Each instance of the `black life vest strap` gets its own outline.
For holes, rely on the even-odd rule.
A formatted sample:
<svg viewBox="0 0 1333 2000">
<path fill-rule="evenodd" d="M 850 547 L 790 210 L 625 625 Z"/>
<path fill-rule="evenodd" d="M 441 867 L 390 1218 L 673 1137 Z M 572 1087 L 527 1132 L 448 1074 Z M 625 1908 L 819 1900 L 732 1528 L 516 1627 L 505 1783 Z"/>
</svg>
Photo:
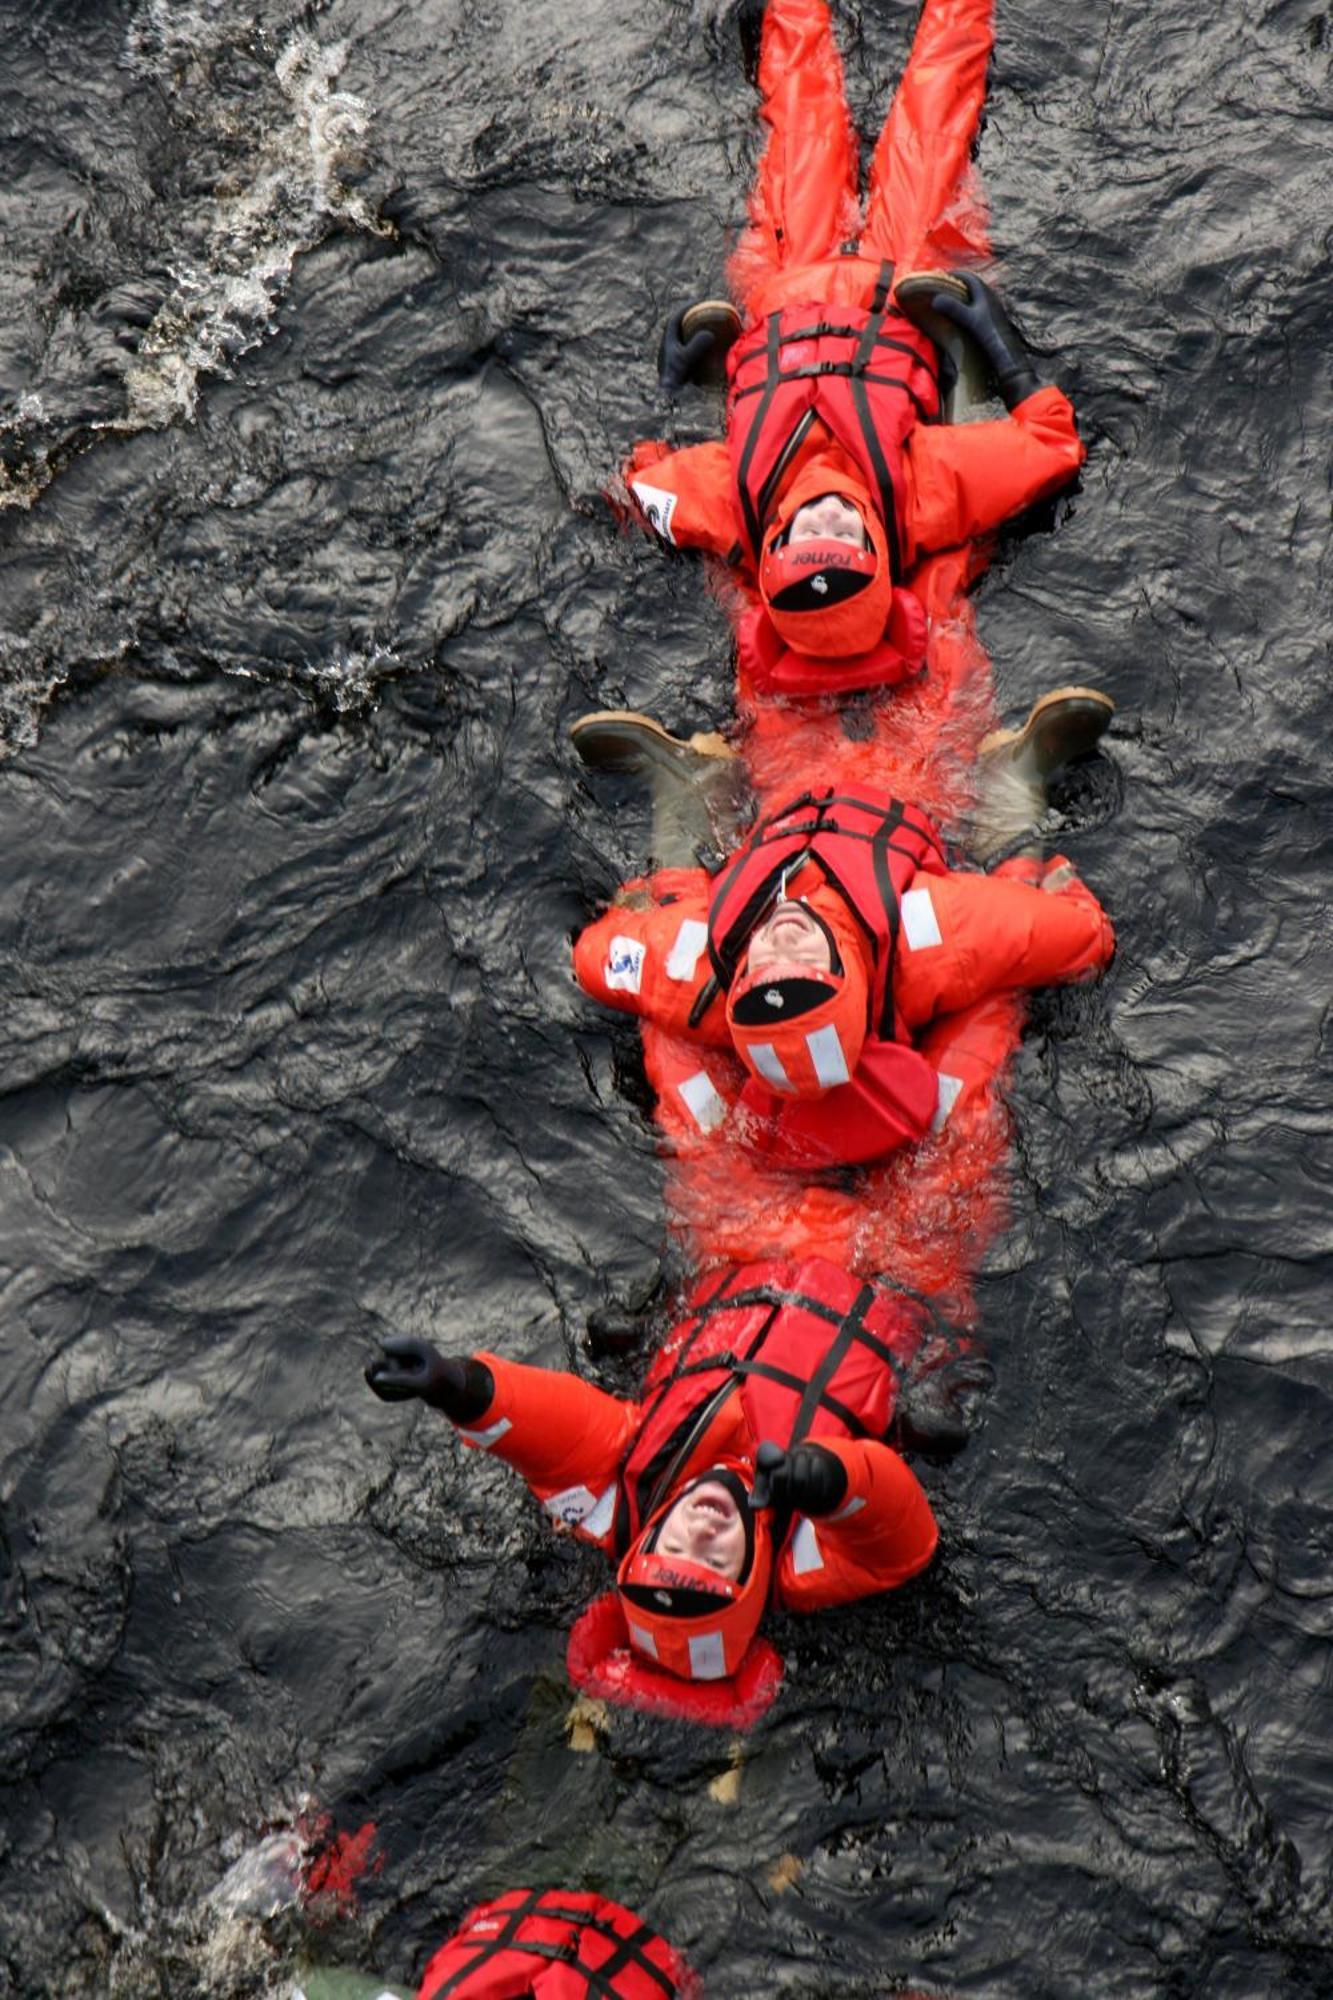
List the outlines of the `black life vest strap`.
<svg viewBox="0 0 1333 2000">
<path fill-rule="evenodd" d="M 762 432 L 767 409 L 778 387 L 778 358 L 780 346 L 780 314 L 772 314 L 769 319 L 766 344 L 767 358 L 766 373 L 760 405 L 752 420 L 738 470 L 737 485 L 753 559 L 756 564 L 762 559 L 762 521 L 749 496 L 749 468 Z"/>
<path fill-rule="evenodd" d="M 902 553 L 898 529 L 896 499 L 889 469 L 873 420 L 864 376 L 881 329 L 885 305 L 892 280 L 892 266 L 886 260 L 881 266 L 871 317 L 867 320 L 849 382 L 849 390 L 880 497 L 881 511 L 889 542 L 890 576 L 896 584 L 902 574 Z"/>
<path fill-rule="evenodd" d="M 746 1377 L 758 1377 L 772 1382 L 802 1397 L 800 1411 L 804 1410 L 810 1387 L 809 1378 L 771 1363 L 749 1359 L 723 1352 L 691 1364 L 678 1371 L 675 1380 L 679 1381 L 717 1369 L 726 1369 L 733 1378 L 733 1387 Z M 824 1408 L 841 1422 L 855 1437 L 866 1438 L 875 1435 L 850 1406 L 827 1392 L 826 1386 L 815 1399 L 815 1406 Z M 797 1442 L 814 1415 L 813 1407 L 803 1427 L 793 1434 L 792 1442 Z M 842 1350 L 845 1354 L 848 1342 L 844 1340 Z"/>
<path fill-rule="evenodd" d="M 652 1962 L 641 1948 L 644 1940 L 652 1941 L 656 1935 L 648 1924 L 641 1921 L 635 1931 L 624 1936 L 603 1918 L 547 1904 L 540 1913 L 592 1930 L 616 1946 L 614 1954 L 599 1968 L 587 1968 L 580 1958 L 575 1961 L 575 1968 L 589 1980 L 589 1991 L 599 1994 L 615 1995 L 615 1987 L 609 1982 L 625 1967 L 632 1964 L 652 1978 L 669 2000 L 676 1992 L 675 1982 L 663 1969 Z M 548 1946 L 544 1951 L 550 1955 L 560 1955 Z"/>
<path fill-rule="evenodd" d="M 883 315 L 888 303 L 894 276 L 894 265 L 888 260 L 882 260 L 880 266 L 870 308 L 872 314 Z"/>
<path fill-rule="evenodd" d="M 875 1287 L 868 1283 L 863 1285 L 833 1342 L 811 1378 L 803 1396 L 788 1448 L 800 1442 L 806 1435 L 818 1409 L 831 1407 L 828 1385 L 851 1347 L 864 1331 L 864 1316 L 875 1299 Z M 863 1424 L 857 1433 L 863 1437 L 871 1434 Z"/>
</svg>

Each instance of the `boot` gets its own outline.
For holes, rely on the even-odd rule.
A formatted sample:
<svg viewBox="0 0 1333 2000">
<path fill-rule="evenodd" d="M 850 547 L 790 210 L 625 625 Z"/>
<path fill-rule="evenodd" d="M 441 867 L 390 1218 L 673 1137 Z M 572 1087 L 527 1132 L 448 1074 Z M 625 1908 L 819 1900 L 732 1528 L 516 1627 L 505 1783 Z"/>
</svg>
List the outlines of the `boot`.
<svg viewBox="0 0 1333 2000">
<path fill-rule="evenodd" d="M 983 739 L 978 754 L 979 789 L 969 845 L 979 860 L 989 859 L 1036 827 L 1047 808 L 1049 778 L 1069 764 L 1093 754 L 1115 711 L 1114 701 L 1098 690 L 1076 686 L 1057 689 L 1035 701 L 1022 727 L 996 730 Z"/>
<path fill-rule="evenodd" d="M 672 736 L 661 723 L 641 712 L 625 710 L 593 711 L 571 724 L 570 736 L 582 760 L 589 766 L 625 774 L 648 775 L 663 769 L 693 779 L 702 775 L 707 765 L 736 760 L 736 754 L 718 732 L 696 732 L 687 739 Z"/>
<path fill-rule="evenodd" d="M 735 846 L 749 810 L 748 780 L 744 763 L 717 732 L 697 732 L 685 740 L 671 735 L 656 719 L 632 710 L 595 711 L 572 724 L 570 734 L 581 759 L 593 768 L 647 777 L 652 795 L 652 854 L 659 867 L 696 866 L 713 850 L 724 854 Z"/>
</svg>

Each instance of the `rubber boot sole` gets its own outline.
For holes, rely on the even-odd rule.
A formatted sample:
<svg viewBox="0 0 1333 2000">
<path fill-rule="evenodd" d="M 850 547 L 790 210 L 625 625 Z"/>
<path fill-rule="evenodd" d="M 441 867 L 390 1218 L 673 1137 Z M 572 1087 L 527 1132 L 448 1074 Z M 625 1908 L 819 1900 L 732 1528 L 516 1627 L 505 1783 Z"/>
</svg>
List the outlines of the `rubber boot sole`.
<svg viewBox="0 0 1333 2000">
<path fill-rule="evenodd" d="M 978 762 L 1003 763 L 1034 778 L 1045 779 L 1064 766 L 1094 753 L 1115 714 L 1115 703 L 1101 691 L 1083 686 L 1072 686 L 1053 690 L 1034 703 L 1025 723 L 1019 728 L 993 731 L 983 739 L 978 752 Z"/>
<path fill-rule="evenodd" d="M 688 777 L 736 760 L 735 754 L 715 732 L 698 733 L 687 740 L 675 737 L 653 718 L 632 710 L 595 711 L 576 720 L 570 728 L 571 739 L 582 760 L 593 768 L 628 774 L 662 771 L 680 777 Z"/>
</svg>

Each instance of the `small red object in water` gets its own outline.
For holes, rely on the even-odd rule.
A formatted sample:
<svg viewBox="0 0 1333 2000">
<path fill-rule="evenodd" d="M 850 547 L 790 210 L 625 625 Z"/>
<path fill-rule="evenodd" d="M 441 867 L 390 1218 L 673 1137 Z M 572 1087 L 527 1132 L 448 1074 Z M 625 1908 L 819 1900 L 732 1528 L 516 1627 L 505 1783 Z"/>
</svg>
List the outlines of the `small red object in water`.
<svg viewBox="0 0 1333 2000">
<path fill-rule="evenodd" d="M 327 1907 L 329 1914 L 343 1914 L 355 1909 L 357 1900 L 354 1885 L 363 1874 L 378 1874 L 383 1866 L 383 1856 L 375 1853 L 377 1828 L 374 1822 L 365 1822 L 357 1832 L 330 1832 L 331 1822 L 329 1815 L 321 1815 L 302 1826 L 310 1847 L 310 1856 L 304 1871 L 303 1900 L 308 1909 L 313 1902 Z"/>
</svg>

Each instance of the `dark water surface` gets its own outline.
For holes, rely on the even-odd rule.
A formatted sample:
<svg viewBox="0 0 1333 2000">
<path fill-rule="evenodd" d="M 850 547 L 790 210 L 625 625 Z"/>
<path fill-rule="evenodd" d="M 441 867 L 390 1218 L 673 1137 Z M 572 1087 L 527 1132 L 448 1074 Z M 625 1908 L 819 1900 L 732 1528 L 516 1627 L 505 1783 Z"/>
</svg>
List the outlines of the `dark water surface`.
<svg viewBox="0 0 1333 2000">
<path fill-rule="evenodd" d="M 3 0 L 0 695 L 9 752 L 0 768 L 4 1387 L 0 1988 L 24 1999 L 280 1992 L 295 1940 L 227 1926 L 203 1900 L 241 1850 L 312 1800 L 346 1829 L 377 1821 L 384 1867 L 320 1948 L 408 1979 L 470 1901 L 521 1880 L 596 1886 L 640 1908 L 704 1970 L 711 1995 L 1194 1996 L 1223 2000 L 1333 1992 L 1333 1563 L 1329 829 L 1330 16 L 1317 2 L 1063 6 L 1003 0 L 983 164 L 1006 288 L 1077 403 L 1092 459 L 1056 534 L 1014 542 L 981 590 L 981 628 L 1011 709 L 1061 678 L 1101 683 L 1119 700 L 1117 806 L 1069 843 L 1118 922 L 1120 956 L 1098 992 L 1043 1001 L 1018 1073 L 1015 1221 L 981 1289 L 997 1385 L 962 1460 L 925 1475 L 942 1523 L 942 1558 L 913 1591 L 782 1631 L 791 1676 L 725 1804 L 726 1741 L 623 1715 L 592 1755 L 564 1747 L 563 1637 L 601 1565 L 549 1536 L 512 1475 L 454 1451 L 437 1420 L 375 1405 L 359 1378 L 374 1332 L 394 1328 L 580 1367 L 584 1315 L 649 1286 L 661 1251 L 661 1175 L 634 1088 L 634 1038 L 579 1003 L 565 973 L 568 932 L 642 850 L 643 812 L 582 782 L 564 732 L 580 709 L 628 698 L 694 725 L 726 713 L 726 633 L 694 570 L 616 536 L 595 497 L 620 447 L 653 428 L 650 357 L 665 302 L 717 282 L 754 153 L 753 99 L 723 0 L 328 4 Z M 900 69 L 914 10 L 879 1 L 839 10 L 854 103 L 868 124 Z M 717 414 L 703 397 L 680 420 L 702 436 Z"/>
</svg>

